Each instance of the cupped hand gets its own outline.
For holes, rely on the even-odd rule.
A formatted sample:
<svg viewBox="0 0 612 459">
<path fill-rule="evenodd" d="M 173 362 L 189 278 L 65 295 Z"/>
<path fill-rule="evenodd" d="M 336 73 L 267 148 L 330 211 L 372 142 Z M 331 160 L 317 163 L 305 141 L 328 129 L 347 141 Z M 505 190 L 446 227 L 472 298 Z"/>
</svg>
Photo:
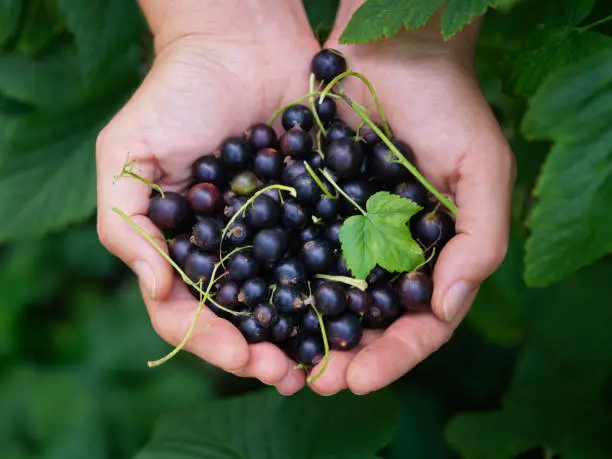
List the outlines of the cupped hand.
<svg viewBox="0 0 612 459">
<path fill-rule="evenodd" d="M 404 316 L 383 332 L 367 331 L 361 345 L 349 352 L 333 351 L 326 372 L 310 386 L 320 394 L 331 394 L 347 388 L 359 395 L 382 388 L 399 378 L 439 348 L 448 340 L 467 312 L 483 280 L 495 271 L 505 256 L 508 240 L 511 189 L 514 181 L 514 159 L 507 143 L 480 90 L 473 71 L 472 56 L 477 33 L 477 25 L 472 25 L 446 43 L 439 32 L 439 17 L 435 17 L 428 25 L 417 31 L 403 31 L 398 36 L 369 44 L 342 46 L 337 41 L 351 15 L 361 1 L 343 0 L 334 29 L 325 47 L 337 49 L 347 56 L 354 71 L 364 74 L 372 83 L 395 136 L 409 144 L 414 151 L 418 168 L 439 191 L 449 194 L 457 205 L 456 228 L 457 234 L 441 251 L 434 273 L 434 289 L 431 313 Z M 347 94 L 355 101 L 367 104 L 373 117 L 376 111 L 366 87 L 359 80 L 346 78 L 343 82 Z M 342 115 L 355 126 L 359 120 L 349 108 Z"/>
<path fill-rule="evenodd" d="M 274 0 L 272 9 L 234 2 L 212 3 L 202 22 L 202 34 L 192 28 L 186 34 L 174 25 L 162 28 L 163 14 L 151 26 L 165 31 L 156 40 L 156 59 L 140 88 L 100 134 L 97 142 L 98 228 L 101 241 L 114 254 L 132 268 L 137 275 L 154 329 L 168 343 L 175 346 L 183 339 L 199 305 L 169 265 L 147 240 L 111 209 L 116 206 L 153 236 L 163 237 L 147 216 L 150 187 L 132 178 L 122 178 L 114 184 L 114 176 L 121 172 L 128 152 L 140 175 L 166 190 L 185 191 L 194 160 L 217 149 L 223 139 L 231 135 L 241 135 L 253 123 L 266 121 L 277 108 L 307 93 L 310 59 L 320 48 L 310 28 L 300 1 Z M 205 308 L 185 349 L 220 368 L 240 376 L 255 377 L 285 393 L 292 393 L 304 386 L 304 374 L 280 350 L 270 343 L 249 345 L 237 329 Z M 162 238 L 160 244 L 167 250 Z"/>
</svg>

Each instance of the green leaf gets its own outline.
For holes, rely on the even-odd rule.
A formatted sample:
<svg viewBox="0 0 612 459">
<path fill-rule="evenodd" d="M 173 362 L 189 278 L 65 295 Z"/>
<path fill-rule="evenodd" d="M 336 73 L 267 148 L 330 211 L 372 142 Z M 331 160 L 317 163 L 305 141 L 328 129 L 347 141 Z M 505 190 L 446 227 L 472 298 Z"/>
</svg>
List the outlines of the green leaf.
<svg viewBox="0 0 612 459">
<path fill-rule="evenodd" d="M 15 33 L 19 25 L 19 19 L 22 8 L 22 0 L 0 0 L 0 47 L 1 49 Z"/>
<path fill-rule="evenodd" d="M 444 0 L 367 0 L 353 15 L 339 39 L 340 43 L 347 44 L 354 44 L 374 41 L 386 37 L 390 37 L 398 33 L 402 26 L 408 29 L 417 28 L 426 24 L 434 13 L 444 4 Z"/>
<path fill-rule="evenodd" d="M 366 205 L 367 215 L 356 215 L 348 218 L 342 226 L 340 232 L 340 237 L 343 255 L 346 260 L 348 268 L 356 278 L 364 279 L 377 264 L 391 272 L 408 272 L 424 261 L 423 251 L 416 241 L 412 237 L 407 224 L 408 220 L 423 208 L 408 199 L 393 195 L 387 192 L 378 192 L 369 198 Z"/>
<path fill-rule="evenodd" d="M 151 441 L 136 458 L 143 459 L 213 458 L 220 459 L 376 459 L 376 453 L 393 438 L 396 420 L 395 405 L 386 390 L 363 397 L 359 397 L 346 393 L 324 398 L 310 392 L 303 391 L 290 398 L 279 395 L 275 390 L 268 389 L 248 395 L 214 401 L 164 419 L 156 428 Z"/>
<path fill-rule="evenodd" d="M 302 0 L 312 29 L 322 43 L 327 37 L 333 26 L 339 2 L 338 0 Z"/>
<path fill-rule="evenodd" d="M 143 29 L 143 23 L 136 0 L 94 0 L 86 2 L 79 0 L 59 0 L 59 5 L 65 16 L 69 28 L 75 36 L 85 76 L 93 76 L 102 70 L 118 56 L 123 54 L 125 50 L 138 43 L 138 38 Z"/>
<path fill-rule="evenodd" d="M 448 0 L 447 5 L 442 15 L 441 25 L 442 33 L 445 39 L 449 39 L 457 33 L 462 30 L 464 26 L 470 23 L 474 17 L 484 14 L 489 7 L 496 5 L 497 0 Z"/>
<path fill-rule="evenodd" d="M 612 199 L 612 126 L 609 121 L 612 117 L 612 50 L 605 50 L 560 72 L 547 81 L 533 98 L 522 125 L 526 137 L 555 140 L 544 166 L 534 192 L 537 202 L 527 221 L 531 234 L 526 246 L 526 282 L 532 286 L 542 286 L 552 283 L 593 262 L 612 250 L 612 215 L 604 204 Z"/>
<path fill-rule="evenodd" d="M 20 53 L 26 56 L 34 56 L 39 54 L 46 50 L 49 46 L 57 38 L 65 31 L 65 26 L 64 19 L 60 13 L 58 5 L 56 0 L 30 0 L 27 10 L 23 27 L 20 31 L 16 46 L 16 50 Z"/>
</svg>

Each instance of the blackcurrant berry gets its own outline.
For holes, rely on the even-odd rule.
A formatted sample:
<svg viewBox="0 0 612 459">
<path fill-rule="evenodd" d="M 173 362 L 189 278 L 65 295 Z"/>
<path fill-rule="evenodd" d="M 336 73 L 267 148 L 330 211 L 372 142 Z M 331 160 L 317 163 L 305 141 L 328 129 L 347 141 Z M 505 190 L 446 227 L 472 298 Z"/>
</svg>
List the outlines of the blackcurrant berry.
<svg viewBox="0 0 612 459">
<path fill-rule="evenodd" d="M 253 253 L 256 258 L 263 262 L 276 262 L 284 257 L 289 247 L 289 235 L 284 229 L 278 228 L 268 228 L 260 230 L 255 236 L 253 243 Z"/>
<path fill-rule="evenodd" d="M 253 149 L 251 145 L 245 138 L 239 137 L 229 137 L 221 144 L 221 161 L 226 168 L 235 171 L 243 170 L 249 168 L 251 164 L 253 153 Z"/>
<path fill-rule="evenodd" d="M 252 172 L 248 171 L 243 171 L 235 176 L 230 183 L 231 191 L 240 196 L 249 196 L 253 194 L 256 190 L 258 185 L 258 181 L 256 176 Z"/>
<path fill-rule="evenodd" d="M 290 316 L 285 315 L 281 315 L 275 325 L 273 325 L 270 331 L 270 340 L 275 343 L 281 343 L 297 334 L 297 328 L 294 319 Z"/>
<path fill-rule="evenodd" d="M 202 219 L 195 224 L 193 228 L 191 242 L 196 246 L 205 251 L 214 252 L 218 253 L 221 241 L 221 235 L 223 228 L 221 223 L 216 219 L 207 217 Z"/>
<path fill-rule="evenodd" d="M 433 291 L 433 283 L 431 277 L 418 271 L 403 274 L 395 283 L 395 289 L 399 299 L 400 303 L 406 311 L 418 312 L 426 310 L 430 308 L 430 304 Z"/>
<path fill-rule="evenodd" d="M 283 155 L 277 150 L 270 148 L 266 148 L 258 151 L 255 155 L 252 168 L 253 172 L 260 178 L 268 180 L 276 180 L 280 178 L 283 171 Z"/>
<path fill-rule="evenodd" d="M 393 184 L 405 181 L 410 181 L 411 177 L 411 173 L 401 164 L 397 162 L 398 160 L 396 156 L 383 141 L 377 141 L 372 148 L 371 157 L 371 167 L 373 175 L 382 183 L 389 184 Z M 414 154 L 407 144 L 397 139 L 392 139 L 392 143 L 409 162 L 414 164 L 415 159 Z"/>
<path fill-rule="evenodd" d="M 325 165 L 339 178 L 353 178 L 359 175 L 361 166 L 364 159 L 364 154 L 360 143 L 350 138 L 345 138 L 330 142 L 325 157 Z"/>
<path fill-rule="evenodd" d="M 444 211 L 434 212 L 423 210 L 410 219 L 410 228 L 413 238 L 428 248 L 434 245 L 440 250 L 455 234 L 455 225 L 454 221 L 450 215 Z"/>
<path fill-rule="evenodd" d="M 246 209 L 246 220 L 249 225 L 254 228 L 259 228 L 270 227 L 274 225 L 278 222 L 280 211 L 280 205 L 270 197 L 263 195 L 261 195 L 256 197 L 250 205 Z"/>
<path fill-rule="evenodd" d="M 234 221 L 241 221 L 245 218 L 243 218 L 241 209 L 246 203 L 248 198 L 239 196 L 241 197 L 235 197 L 231 199 L 229 203 L 225 206 L 223 211 L 223 215 L 226 221 L 228 221 L 233 218 L 237 213 L 238 215 Z"/>
<path fill-rule="evenodd" d="M 344 222 L 343 220 L 338 220 L 329 224 L 325 230 L 325 239 L 328 243 L 333 249 L 339 249 L 341 245 L 340 236 L 340 230 Z"/>
<path fill-rule="evenodd" d="M 238 304 L 238 295 L 240 290 L 240 286 L 237 282 L 224 280 L 219 286 L 215 296 L 215 301 L 221 305 L 229 309 L 233 309 L 234 306 Z M 205 291 L 205 287 L 203 290 Z"/>
<path fill-rule="evenodd" d="M 300 259 L 306 268 L 308 270 L 312 273 L 327 273 L 331 267 L 334 261 L 334 255 L 331 247 L 327 242 L 320 240 L 313 240 L 305 243 L 300 250 Z"/>
<path fill-rule="evenodd" d="M 408 182 L 402 182 L 396 186 L 394 193 L 404 198 L 409 199 L 425 209 L 429 208 L 431 204 L 428 198 L 428 192 L 424 186 L 420 182 L 416 181 L 412 181 Z"/>
<path fill-rule="evenodd" d="M 325 327 L 329 345 L 331 349 L 338 350 L 347 351 L 356 347 L 359 343 L 363 335 L 363 328 L 358 317 L 352 314 L 346 313 L 340 316 L 326 319 L 325 323 Z"/>
<path fill-rule="evenodd" d="M 305 306 L 303 296 L 295 285 L 284 285 L 282 284 L 277 286 L 273 296 L 273 303 L 282 314 L 289 314 L 303 310 Z"/>
<path fill-rule="evenodd" d="M 306 162 L 315 170 L 317 170 L 323 168 L 325 164 L 324 163 L 324 159 L 322 155 L 317 151 L 313 150 Z"/>
<path fill-rule="evenodd" d="M 323 343 L 321 338 L 317 336 L 309 336 L 307 335 L 299 338 L 297 345 L 296 356 L 297 361 L 302 364 L 307 366 L 311 366 L 315 365 L 323 359 L 325 355 Z"/>
<path fill-rule="evenodd" d="M 359 135 L 363 140 L 365 142 L 366 148 L 368 151 L 372 148 L 374 144 L 380 140 L 378 134 L 370 127 L 364 124 L 359 130 Z M 382 127 L 376 126 L 380 129 Z"/>
<path fill-rule="evenodd" d="M 168 244 L 169 254 L 172 260 L 176 262 L 179 267 L 183 268 L 187 258 L 193 250 L 193 247 L 190 240 L 190 235 L 179 235 L 170 240 Z"/>
<path fill-rule="evenodd" d="M 258 323 L 254 316 L 248 315 L 250 316 L 245 316 L 240 319 L 238 327 L 242 334 L 249 343 L 256 343 L 265 341 L 267 338 L 267 330 Z"/>
<path fill-rule="evenodd" d="M 326 138 L 327 142 L 331 142 L 336 141 L 342 139 L 353 139 L 356 135 L 355 131 L 348 126 L 345 122 L 339 120 L 333 122 L 329 127 L 327 132 L 328 134 Z"/>
<path fill-rule="evenodd" d="M 212 183 L 199 183 L 190 188 L 187 197 L 188 201 L 196 215 L 201 216 L 209 216 L 213 214 L 218 210 L 220 202 L 220 193 L 218 188 Z"/>
<path fill-rule="evenodd" d="M 312 308 L 308 307 L 309 308 L 305 310 L 300 319 L 300 326 L 303 331 L 310 333 L 321 333 L 321 326 L 317 315 Z"/>
<path fill-rule="evenodd" d="M 380 284 L 389 282 L 394 275 L 377 264 L 370 272 L 366 278 L 367 285 L 376 284 Z"/>
<path fill-rule="evenodd" d="M 282 125 L 285 130 L 289 130 L 296 126 L 297 126 L 306 131 L 310 131 L 312 129 L 314 122 L 314 118 L 312 113 L 309 108 L 304 105 L 296 104 L 288 107 L 282 114 Z"/>
<path fill-rule="evenodd" d="M 253 236 L 253 230 L 243 221 L 236 219 L 228 228 L 225 234 L 225 238 L 222 242 L 234 248 L 241 247 L 245 246 L 249 244 Z"/>
<path fill-rule="evenodd" d="M 247 279 L 243 284 L 238 295 L 238 301 L 250 307 L 255 305 L 268 299 L 269 289 L 268 283 L 262 278 L 257 277 L 255 278 Z"/>
<path fill-rule="evenodd" d="M 315 290 L 315 304 L 320 313 L 327 316 L 336 316 L 342 313 L 346 308 L 346 292 L 344 286 L 337 282 L 321 282 Z"/>
<path fill-rule="evenodd" d="M 278 284 L 287 284 L 300 286 L 305 284 L 307 278 L 306 275 L 306 270 L 303 264 L 295 258 L 286 258 L 288 259 L 281 260 L 274 269 L 274 278 Z"/>
<path fill-rule="evenodd" d="M 339 200 L 334 198 L 330 198 L 324 195 L 321 195 L 315 206 L 314 213 L 316 216 L 324 220 L 329 221 L 335 219 L 338 215 L 339 204 Z"/>
<path fill-rule="evenodd" d="M 198 250 L 193 250 L 185 261 L 185 266 L 184 270 L 186 275 L 195 283 L 202 281 L 203 287 L 205 289 L 211 277 L 215 265 L 219 262 L 218 254 L 205 252 Z"/>
<path fill-rule="evenodd" d="M 337 113 L 337 107 L 335 101 L 330 97 L 326 97 L 319 103 L 319 97 L 317 97 L 315 103 L 315 109 L 320 119 L 324 123 L 328 123 L 332 121 L 336 117 Z"/>
<path fill-rule="evenodd" d="M 257 323 L 264 328 L 269 328 L 277 323 L 279 317 L 279 313 L 276 307 L 268 302 L 263 302 L 256 305 L 253 310 L 253 315 Z"/>
<path fill-rule="evenodd" d="M 365 314 L 370 308 L 372 306 L 373 300 L 371 293 L 368 291 L 363 291 L 354 287 L 347 288 L 347 310 L 356 315 Z"/>
<path fill-rule="evenodd" d="M 259 263 L 249 251 L 240 251 L 231 256 L 227 262 L 228 272 L 229 273 L 228 278 L 232 280 L 243 281 L 256 276 L 259 270 Z"/>
<path fill-rule="evenodd" d="M 321 233 L 319 226 L 314 224 L 310 224 L 302 229 L 298 234 L 299 244 L 300 248 L 304 243 L 319 238 Z"/>
<path fill-rule="evenodd" d="M 149 202 L 148 215 L 151 220 L 157 227 L 163 231 L 178 231 L 187 227 L 192 219 L 192 213 L 187 200 L 181 195 L 175 192 L 165 192 L 163 199 L 160 194 L 150 198 Z"/>
<path fill-rule="evenodd" d="M 247 130 L 246 137 L 250 143 L 254 151 L 269 148 L 277 148 L 278 144 L 278 139 L 275 130 L 270 126 L 264 123 L 259 123 L 252 126 Z"/>
<path fill-rule="evenodd" d="M 312 138 L 309 132 L 304 130 L 299 127 L 293 127 L 282 135 L 280 139 L 280 148 L 283 153 L 299 159 L 306 159 L 312 150 L 313 144 Z"/>
<path fill-rule="evenodd" d="M 290 162 L 286 165 L 283 171 L 281 179 L 282 183 L 292 186 L 294 185 L 295 181 L 300 175 L 308 173 L 306 168 L 303 162 L 298 160 Z"/>
<path fill-rule="evenodd" d="M 319 81 L 328 83 L 337 76 L 343 73 L 347 70 L 347 64 L 345 59 L 339 51 L 332 49 L 323 49 L 314 56 L 311 63 L 311 71 L 315 76 L 315 78 Z"/>
<path fill-rule="evenodd" d="M 320 187 L 309 173 L 305 173 L 296 178 L 293 185 L 295 189 L 296 193 L 296 197 L 298 201 L 308 203 L 315 203 L 319 198 L 322 192 Z"/>
<path fill-rule="evenodd" d="M 363 179 L 356 179 L 354 180 L 348 180 L 340 183 L 340 186 L 345 193 L 358 205 L 365 210 L 367 201 L 375 192 L 374 186 L 369 182 Z M 341 197 L 341 211 L 346 215 L 352 215 L 357 213 L 358 211 L 353 204 L 343 197 Z"/>
<path fill-rule="evenodd" d="M 369 328 L 380 329 L 388 327 L 392 323 L 400 316 L 400 306 L 396 295 L 391 287 L 387 285 L 375 286 L 370 288 L 370 292 L 373 300 L 372 305 L 363 317 L 363 324 L 365 328 Z"/>
<path fill-rule="evenodd" d="M 304 228 L 311 220 L 310 216 L 305 207 L 294 199 L 291 198 L 286 200 L 282 206 L 281 213 L 281 222 L 287 229 L 294 230 L 298 230 Z"/>
<path fill-rule="evenodd" d="M 227 178 L 226 174 L 220 161 L 216 156 L 208 155 L 200 158 L 193 163 L 192 168 L 192 177 L 198 182 L 212 183 L 220 188 L 226 185 Z"/>
<path fill-rule="evenodd" d="M 272 199 L 276 202 L 280 204 L 282 204 L 282 202 L 285 198 L 286 194 L 286 192 L 275 188 L 270 188 L 264 191 L 263 191 L 262 195 L 266 196 Z M 282 200 L 281 198 L 282 195 Z"/>
<path fill-rule="evenodd" d="M 352 277 L 351 273 L 347 266 L 346 261 L 346 259 L 341 255 L 337 257 L 336 267 L 336 271 L 337 275 L 344 276 Z"/>
</svg>

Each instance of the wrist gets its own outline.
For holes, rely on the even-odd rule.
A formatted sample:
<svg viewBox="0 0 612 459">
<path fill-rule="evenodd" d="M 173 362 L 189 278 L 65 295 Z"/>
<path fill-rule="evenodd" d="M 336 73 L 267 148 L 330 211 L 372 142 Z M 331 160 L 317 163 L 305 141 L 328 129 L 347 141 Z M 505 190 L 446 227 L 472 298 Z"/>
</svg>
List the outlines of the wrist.
<svg viewBox="0 0 612 459">
<path fill-rule="evenodd" d="M 254 39 L 252 32 L 262 27 L 272 27 L 281 28 L 290 32 L 308 24 L 301 0 L 172 0 L 138 0 L 155 40 L 156 53 L 178 38 L 189 36 L 199 36 L 217 40 L 229 37 L 236 39 L 245 38 L 248 42 Z"/>
</svg>

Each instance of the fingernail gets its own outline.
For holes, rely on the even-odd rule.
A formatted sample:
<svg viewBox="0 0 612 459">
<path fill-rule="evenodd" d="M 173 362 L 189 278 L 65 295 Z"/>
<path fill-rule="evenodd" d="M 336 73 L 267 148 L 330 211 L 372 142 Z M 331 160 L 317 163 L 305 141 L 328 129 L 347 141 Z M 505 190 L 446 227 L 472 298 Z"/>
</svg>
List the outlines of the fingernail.
<svg viewBox="0 0 612 459">
<path fill-rule="evenodd" d="M 472 286 L 466 281 L 458 281 L 449 288 L 444 299 L 444 312 L 446 320 L 450 322 L 456 317 L 458 313 L 462 311 L 468 296 L 472 290 Z"/>
<path fill-rule="evenodd" d="M 156 300 L 156 280 L 154 276 L 153 272 L 150 266 L 146 262 L 138 261 L 133 264 L 133 269 L 145 289 L 149 295 L 151 299 Z"/>
</svg>

